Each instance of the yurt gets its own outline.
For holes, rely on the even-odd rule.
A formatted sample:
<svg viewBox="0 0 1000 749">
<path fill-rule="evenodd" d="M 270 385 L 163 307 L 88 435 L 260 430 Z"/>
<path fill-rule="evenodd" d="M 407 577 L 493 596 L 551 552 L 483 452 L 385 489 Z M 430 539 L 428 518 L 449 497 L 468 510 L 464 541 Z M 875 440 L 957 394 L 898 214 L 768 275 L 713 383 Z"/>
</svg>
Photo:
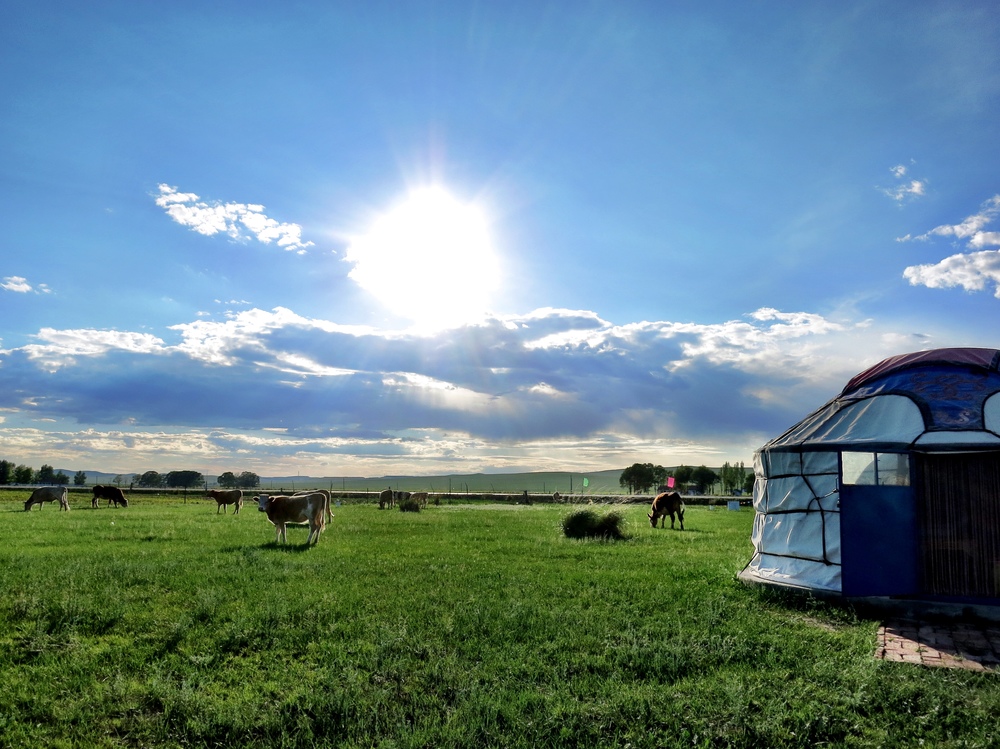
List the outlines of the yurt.
<svg viewBox="0 0 1000 749">
<path fill-rule="evenodd" d="M 791 587 L 846 597 L 882 597 L 1000 606 L 1000 350 L 953 347 L 900 355 L 883 361 L 851 379 L 839 395 L 757 451 L 755 458 L 753 557 L 740 576 L 744 581 Z"/>
</svg>

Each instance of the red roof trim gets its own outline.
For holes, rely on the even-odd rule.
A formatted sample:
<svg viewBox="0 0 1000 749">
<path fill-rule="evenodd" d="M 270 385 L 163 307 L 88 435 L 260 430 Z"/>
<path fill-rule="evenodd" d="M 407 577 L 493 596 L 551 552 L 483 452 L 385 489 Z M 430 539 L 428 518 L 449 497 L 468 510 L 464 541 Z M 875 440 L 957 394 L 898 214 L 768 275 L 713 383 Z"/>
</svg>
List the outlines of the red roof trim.
<svg viewBox="0 0 1000 749">
<path fill-rule="evenodd" d="M 990 370 L 997 370 L 1000 363 L 1000 351 L 995 349 L 977 348 L 945 348 L 899 355 L 888 358 L 852 378 L 841 392 L 842 397 L 866 383 L 896 371 L 929 364 L 946 364 L 979 368 Z"/>
</svg>

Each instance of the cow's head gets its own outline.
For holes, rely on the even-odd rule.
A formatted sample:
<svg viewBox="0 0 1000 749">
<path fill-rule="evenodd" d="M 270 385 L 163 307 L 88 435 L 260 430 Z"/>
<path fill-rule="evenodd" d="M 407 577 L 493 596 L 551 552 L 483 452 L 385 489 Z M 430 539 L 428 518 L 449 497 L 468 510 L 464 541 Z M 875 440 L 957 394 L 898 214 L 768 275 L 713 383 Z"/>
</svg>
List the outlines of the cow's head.
<svg viewBox="0 0 1000 749">
<path fill-rule="evenodd" d="M 127 508 L 128 506 L 128 499 L 123 496 L 118 499 L 118 501 L 122 506 Z"/>
<path fill-rule="evenodd" d="M 655 528 L 657 523 L 658 517 L 657 515 L 653 513 L 649 513 L 648 515 L 649 521 L 650 519 L 651 526 Z"/>
<path fill-rule="evenodd" d="M 266 512 L 270 503 L 270 497 L 265 494 L 261 494 L 258 498 L 258 510 L 262 512 Z"/>
</svg>

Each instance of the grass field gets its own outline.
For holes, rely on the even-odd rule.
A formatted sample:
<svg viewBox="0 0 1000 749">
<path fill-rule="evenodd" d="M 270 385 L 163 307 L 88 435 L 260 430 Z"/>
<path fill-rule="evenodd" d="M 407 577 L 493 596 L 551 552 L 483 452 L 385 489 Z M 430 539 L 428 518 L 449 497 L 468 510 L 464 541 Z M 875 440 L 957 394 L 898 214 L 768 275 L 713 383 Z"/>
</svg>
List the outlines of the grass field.
<svg viewBox="0 0 1000 749">
<path fill-rule="evenodd" d="M 6 493 L 0 505 L 0 747 L 210 746 L 215 747 L 576 747 L 997 746 L 1000 691 L 996 676 L 875 661 L 876 622 L 816 603 L 792 601 L 738 584 L 733 578 L 749 557 L 752 512 L 689 507 L 683 532 L 649 528 L 644 507 L 621 507 L 631 539 L 617 542 L 572 541 L 559 531 L 565 505 L 444 505 L 413 514 L 379 510 L 373 504 L 342 505 L 318 546 L 304 550 L 305 529 L 290 529 L 291 546 L 276 547 L 273 529 L 251 504 L 239 516 L 215 514 L 214 502 L 138 497 L 128 509 L 22 510 L 25 494 Z"/>
</svg>

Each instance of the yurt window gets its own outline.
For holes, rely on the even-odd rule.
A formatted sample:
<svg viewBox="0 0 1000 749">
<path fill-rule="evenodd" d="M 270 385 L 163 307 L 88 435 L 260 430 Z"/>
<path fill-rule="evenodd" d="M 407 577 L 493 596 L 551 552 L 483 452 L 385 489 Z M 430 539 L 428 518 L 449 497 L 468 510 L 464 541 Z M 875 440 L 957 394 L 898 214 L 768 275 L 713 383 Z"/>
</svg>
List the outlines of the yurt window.
<svg viewBox="0 0 1000 749">
<path fill-rule="evenodd" d="M 842 482 L 849 485 L 910 486 L 909 456 L 903 453 L 842 452 Z"/>
</svg>

